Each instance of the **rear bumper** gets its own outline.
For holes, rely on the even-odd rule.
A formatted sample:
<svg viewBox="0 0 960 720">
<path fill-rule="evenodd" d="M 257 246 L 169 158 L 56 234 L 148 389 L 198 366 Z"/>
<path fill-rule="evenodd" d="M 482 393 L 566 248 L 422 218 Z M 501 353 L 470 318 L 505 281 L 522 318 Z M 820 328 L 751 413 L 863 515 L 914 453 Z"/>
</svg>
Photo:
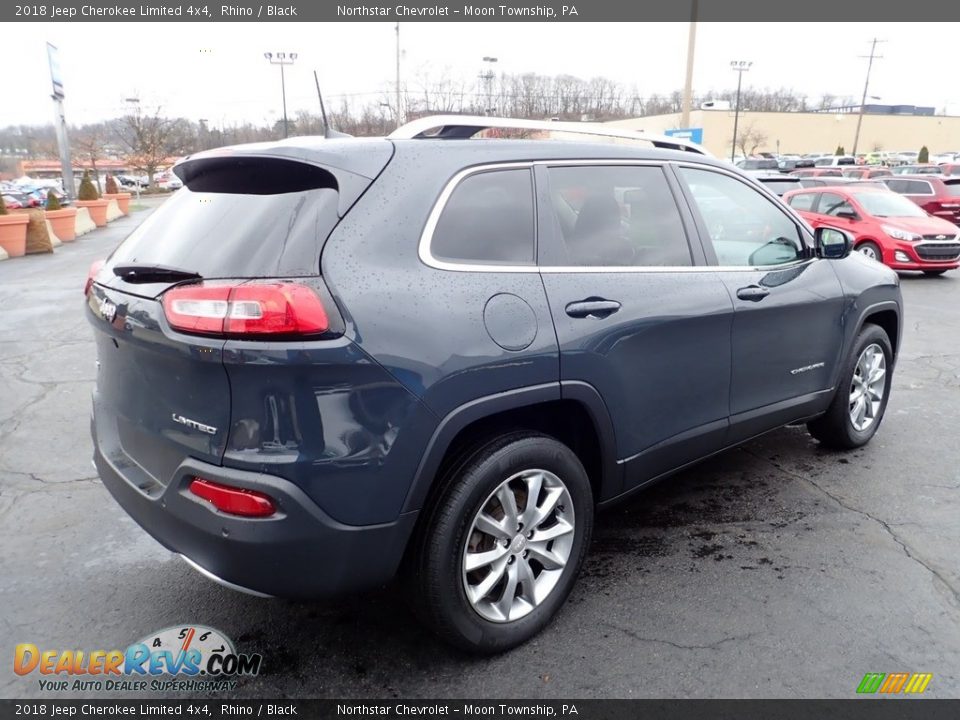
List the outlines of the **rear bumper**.
<svg viewBox="0 0 960 720">
<path fill-rule="evenodd" d="M 171 551 L 181 554 L 206 575 L 236 589 L 289 598 L 311 598 L 331 596 L 365 589 L 384 583 L 395 575 L 415 522 L 417 512 L 402 514 L 395 522 L 371 526 L 348 526 L 331 519 L 297 486 L 283 478 L 221 467 L 190 459 L 183 462 L 168 485 L 158 491 L 155 485 L 145 492 L 134 485 L 101 452 L 94 427 L 94 462 L 104 485 L 126 512 L 147 532 Z M 225 514 L 189 492 L 188 485 L 194 476 L 263 492 L 275 499 L 279 512 L 268 518 L 243 518 Z"/>
</svg>

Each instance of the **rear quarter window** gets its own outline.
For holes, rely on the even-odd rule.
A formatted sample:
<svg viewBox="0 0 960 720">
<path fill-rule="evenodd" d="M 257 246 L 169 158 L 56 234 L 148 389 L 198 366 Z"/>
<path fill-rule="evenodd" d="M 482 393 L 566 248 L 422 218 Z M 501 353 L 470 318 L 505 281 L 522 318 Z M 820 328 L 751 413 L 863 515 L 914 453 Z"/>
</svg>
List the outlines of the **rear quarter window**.
<svg viewBox="0 0 960 720">
<path fill-rule="evenodd" d="M 798 211 L 811 211 L 816 197 L 816 193 L 803 193 L 790 197 L 787 201 L 791 208 Z"/>
<path fill-rule="evenodd" d="M 532 172 L 527 168 L 517 169 L 482 171 L 468 176 L 456 186 L 443 208 L 432 234 L 430 247 L 432 256 L 438 260 L 474 264 L 534 264 L 535 236 Z"/>
</svg>

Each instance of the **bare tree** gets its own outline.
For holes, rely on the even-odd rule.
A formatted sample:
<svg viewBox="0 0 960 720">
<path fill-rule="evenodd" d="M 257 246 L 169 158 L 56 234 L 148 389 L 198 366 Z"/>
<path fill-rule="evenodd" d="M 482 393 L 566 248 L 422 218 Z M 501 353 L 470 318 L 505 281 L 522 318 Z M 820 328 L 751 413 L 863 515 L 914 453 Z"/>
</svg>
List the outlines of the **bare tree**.
<svg viewBox="0 0 960 720">
<path fill-rule="evenodd" d="M 768 136 L 763 131 L 756 128 L 754 123 L 745 126 L 738 134 L 737 141 L 737 147 L 745 157 L 753 155 L 758 148 L 767 142 Z"/>
<path fill-rule="evenodd" d="M 154 175 L 167 158 L 185 152 L 190 146 L 194 134 L 190 124 L 186 120 L 163 117 L 159 105 L 152 114 L 143 113 L 138 104 L 135 112 L 122 118 L 116 125 L 117 133 L 126 150 L 127 159 L 133 167 L 146 173 L 150 184 L 153 184 Z"/>
<path fill-rule="evenodd" d="M 84 125 L 80 130 L 73 133 L 72 142 L 74 154 L 77 160 L 89 162 L 94 177 L 94 181 L 98 188 L 102 190 L 97 161 L 105 157 L 105 149 L 109 142 L 109 131 L 104 123 Z"/>
</svg>

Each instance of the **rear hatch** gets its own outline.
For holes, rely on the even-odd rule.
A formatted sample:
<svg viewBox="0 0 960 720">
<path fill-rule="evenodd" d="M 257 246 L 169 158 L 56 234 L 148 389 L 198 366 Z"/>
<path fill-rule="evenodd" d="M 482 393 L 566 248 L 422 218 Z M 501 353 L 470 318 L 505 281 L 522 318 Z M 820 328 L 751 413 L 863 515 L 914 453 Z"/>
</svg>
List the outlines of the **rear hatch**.
<svg viewBox="0 0 960 720">
<path fill-rule="evenodd" d="M 307 147 L 293 145 L 293 141 L 220 150 L 188 158 L 175 168 L 185 185 L 139 226 L 92 275 L 87 291 L 88 318 L 94 328 L 98 357 L 98 375 L 94 398 L 94 422 L 99 450 L 129 481 L 148 494 L 159 493 L 186 457 L 221 464 L 231 424 L 231 383 L 224 361 L 224 346 L 230 338 L 268 339 L 303 330 L 330 333 L 342 332 L 336 321 L 311 328 L 304 312 L 297 327 L 282 327 L 285 316 L 269 311 L 277 303 L 295 303 L 300 295 L 338 315 L 318 273 L 324 240 L 392 156 L 392 145 L 386 141 L 300 139 Z"/>
<path fill-rule="evenodd" d="M 938 197 L 939 207 L 932 213 L 936 216 L 950 221 L 960 226 L 960 177 L 954 178 L 951 177 L 942 179 L 946 190 L 946 196 Z"/>
</svg>

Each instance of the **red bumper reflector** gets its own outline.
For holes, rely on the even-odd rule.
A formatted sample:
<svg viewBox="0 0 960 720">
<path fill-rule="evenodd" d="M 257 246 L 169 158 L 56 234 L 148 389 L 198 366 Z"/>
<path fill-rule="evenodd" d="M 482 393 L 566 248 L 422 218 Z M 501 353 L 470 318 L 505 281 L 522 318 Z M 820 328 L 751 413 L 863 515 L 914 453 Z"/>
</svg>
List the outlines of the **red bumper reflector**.
<svg viewBox="0 0 960 720">
<path fill-rule="evenodd" d="M 221 511 L 230 514 L 248 517 L 266 517 L 274 514 L 276 510 L 274 503 L 270 497 L 260 492 L 219 484 L 200 478 L 195 478 L 190 485 L 190 492 L 208 501 Z"/>
</svg>

